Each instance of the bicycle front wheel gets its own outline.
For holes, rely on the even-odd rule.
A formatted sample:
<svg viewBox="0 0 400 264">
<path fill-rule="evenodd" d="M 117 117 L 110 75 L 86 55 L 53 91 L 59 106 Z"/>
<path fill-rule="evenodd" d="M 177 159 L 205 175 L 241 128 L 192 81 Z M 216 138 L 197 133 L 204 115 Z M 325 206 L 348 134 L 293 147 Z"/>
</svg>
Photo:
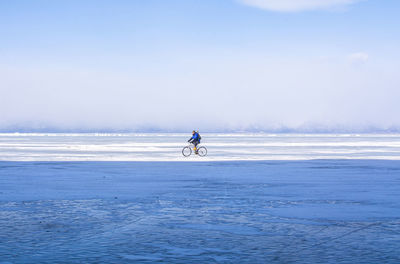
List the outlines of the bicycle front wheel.
<svg viewBox="0 0 400 264">
<path fill-rule="evenodd" d="M 206 156 L 207 154 L 207 149 L 204 147 L 199 147 L 198 150 L 198 155 L 202 157 Z"/>
<path fill-rule="evenodd" d="M 187 157 L 191 155 L 192 151 L 190 147 L 187 146 L 183 148 L 182 151 L 183 156 Z"/>
</svg>

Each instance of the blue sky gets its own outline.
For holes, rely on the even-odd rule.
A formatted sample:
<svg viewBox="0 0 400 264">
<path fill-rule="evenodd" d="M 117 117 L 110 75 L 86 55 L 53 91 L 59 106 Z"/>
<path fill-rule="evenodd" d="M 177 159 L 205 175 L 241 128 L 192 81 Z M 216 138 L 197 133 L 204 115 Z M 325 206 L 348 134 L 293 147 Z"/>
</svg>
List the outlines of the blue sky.
<svg viewBox="0 0 400 264">
<path fill-rule="evenodd" d="M 48 129 L 65 130 L 141 130 L 152 129 L 185 131 L 194 128 L 206 131 L 216 130 L 315 131 L 358 131 L 399 129 L 400 63 L 400 2 L 393 0 L 219 0 L 73 1 L 0 1 L 0 95 L 2 99 L 0 129 L 4 131 Z"/>
</svg>

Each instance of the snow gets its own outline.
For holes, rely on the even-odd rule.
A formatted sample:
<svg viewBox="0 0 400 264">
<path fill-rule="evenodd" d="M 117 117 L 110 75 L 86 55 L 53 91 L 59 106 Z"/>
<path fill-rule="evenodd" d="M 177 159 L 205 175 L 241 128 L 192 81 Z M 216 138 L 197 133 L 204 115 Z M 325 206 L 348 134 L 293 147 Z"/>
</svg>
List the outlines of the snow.
<svg viewBox="0 0 400 264">
<path fill-rule="evenodd" d="M 400 134 L 267 134 L 260 133 L 214 134 L 202 133 L 202 144 L 208 148 L 208 156 L 202 158 L 195 156 L 187 158 L 182 156 L 181 151 L 191 134 L 170 133 L 158 134 L 152 133 L 120 134 L 95 134 L 35 133 L 31 134 L 23 133 L 2 133 L 0 137 L 0 160 L 9 161 L 214 161 L 237 160 L 299 160 L 322 159 L 381 159 L 400 160 Z"/>
</svg>

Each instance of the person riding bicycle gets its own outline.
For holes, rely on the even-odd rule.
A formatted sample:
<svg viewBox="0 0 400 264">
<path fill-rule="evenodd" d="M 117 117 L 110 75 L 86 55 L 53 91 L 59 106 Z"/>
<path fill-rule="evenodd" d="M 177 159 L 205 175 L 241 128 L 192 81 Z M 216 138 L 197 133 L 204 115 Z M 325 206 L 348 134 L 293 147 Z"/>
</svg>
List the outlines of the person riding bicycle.
<svg viewBox="0 0 400 264">
<path fill-rule="evenodd" d="M 198 153 L 197 145 L 200 144 L 201 137 L 198 131 L 197 132 L 193 130 L 192 132 L 192 136 L 188 141 L 188 142 L 193 144 L 194 146 L 194 148 L 195 154 L 199 154 Z"/>
</svg>

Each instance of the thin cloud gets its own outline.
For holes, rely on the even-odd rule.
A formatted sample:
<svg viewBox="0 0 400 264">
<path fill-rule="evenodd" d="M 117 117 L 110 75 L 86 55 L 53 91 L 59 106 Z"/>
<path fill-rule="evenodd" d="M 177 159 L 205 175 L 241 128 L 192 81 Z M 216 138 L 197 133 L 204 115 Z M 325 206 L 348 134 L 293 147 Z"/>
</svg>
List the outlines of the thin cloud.
<svg viewBox="0 0 400 264">
<path fill-rule="evenodd" d="M 243 4 L 263 9 L 272 11 L 283 12 L 295 12 L 311 10 L 332 8 L 335 7 L 341 7 L 349 5 L 361 0 L 238 0 Z"/>
<path fill-rule="evenodd" d="M 363 64 L 367 62 L 369 58 L 369 55 L 367 53 L 361 52 L 356 52 L 358 53 L 353 53 L 349 55 L 348 56 L 349 61 L 352 63 L 356 63 L 361 64 L 359 63 Z"/>
</svg>

